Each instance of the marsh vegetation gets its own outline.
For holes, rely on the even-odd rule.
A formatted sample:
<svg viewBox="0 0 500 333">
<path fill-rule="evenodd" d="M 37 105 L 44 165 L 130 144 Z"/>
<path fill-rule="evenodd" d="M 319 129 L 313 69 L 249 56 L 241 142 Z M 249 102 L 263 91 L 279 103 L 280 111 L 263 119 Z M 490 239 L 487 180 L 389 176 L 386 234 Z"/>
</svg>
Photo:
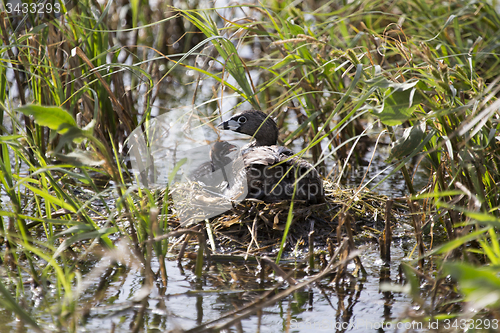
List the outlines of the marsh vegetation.
<svg viewBox="0 0 500 333">
<path fill-rule="evenodd" d="M 58 18 L 29 12 L 19 16 L 3 11 L 0 19 L 2 38 L 0 76 L 0 262 L 0 331 L 176 331 L 295 331 L 322 330 L 314 322 L 349 324 L 347 331 L 367 331 L 366 323 L 383 323 L 386 331 L 394 331 L 397 323 L 421 323 L 423 331 L 498 331 L 500 296 L 499 188 L 500 64 L 499 50 L 500 4 L 496 1 L 307 1 L 265 1 L 249 3 L 194 1 L 117 1 L 69 1 Z M 175 207 L 167 189 L 140 187 L 130 165 L 128 139 L 135 128 L 145 128 L 159 115 L 179 113 L 199 128 L 213 130 L 216 123 L 250 107 L 274 116 L 281 131 L 279 142 L 313 163 L 325 179 L 326 204 L 310 205 L 295 201 L 268 204 L 246 200 L 228 212 L 189 227 L 179 226 L 179 207 Z M 375 309 L 375 316 L 366 316 L 366 308 Z M 415 327 L 409 324 L 398 331 L 412 331 Z M 208 145 L 218 134 L 204 137 Z"/>
</svg>

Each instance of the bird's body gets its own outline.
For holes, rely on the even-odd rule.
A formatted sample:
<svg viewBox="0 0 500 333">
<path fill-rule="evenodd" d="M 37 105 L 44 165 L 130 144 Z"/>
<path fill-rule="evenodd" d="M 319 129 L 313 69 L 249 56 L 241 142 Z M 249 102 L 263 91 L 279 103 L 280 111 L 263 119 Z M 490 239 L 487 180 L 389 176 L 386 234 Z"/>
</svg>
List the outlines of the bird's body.
<svg viewBox="0 0 500 333">
<path fill-rule="evenodd" d="M 277 145 L 279 130 L 274 120 L 261 111 L 249 110 L 236 115 L 219 125 L 220 128 L 253 136 L 255 140 L 243 147 L 241 151 L 245 168 L 249 193 L 248 197 L 260 199 L 267 202 L 273 202 L 292 199 L 295 190 L 295 199 L 315 203 L 323 201 L 324 196 L 322 180 L 314 167 L 306 161 L 294 156 L 292 151 L 284 147 Z"/>
</svg>

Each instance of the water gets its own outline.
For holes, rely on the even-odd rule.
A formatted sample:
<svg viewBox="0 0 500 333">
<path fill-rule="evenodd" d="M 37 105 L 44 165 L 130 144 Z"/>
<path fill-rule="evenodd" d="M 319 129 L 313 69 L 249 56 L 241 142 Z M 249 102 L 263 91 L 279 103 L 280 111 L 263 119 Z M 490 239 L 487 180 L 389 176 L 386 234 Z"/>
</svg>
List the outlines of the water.
<svg viewBox="0 0 500 333">
<path fill-rule="evenodd" d="M 167 262 L 168 285 L 165 291 L 157 281 L 149 292 L 149 297 L 142 301 L 132 302 L 141 293 L 145 280 L 141 269 L 131 268 L 114 268 L 112 273 L 107 276 L 107 288 L 99 290 L 103 297 L 98 302 L 89 294 L 82 297 L 79 306 L 92 305 L 86 323 L 79 328 L 78 332 L 106 331 L 129 332 L 140 314 L 144 321 L 142 325 L 152 331 L 168 331 L 180 328 L 186 330 L 205 322 L 215 320 L 236 307 L 240 308 L 261 295 L 276 282 L 273 274 L 268 274 L 265 281 L 258 281 L 259 274 L 256 264 L 237 265 L 225 263 L 214 263 L 205 273 L 201 282 L 196 279 L 192 270 L 192 262 L 185 260 L 180 268 L 175 259 L 171 257 Z M 240 322 L 244 332 L 283 332 L 290 322 L 290 332 L 339 332 L 344 330 L 331 330 L 335 325 L 349 327 L 348 332 L 366 332 L 368 326 L 377 327 L 388 321 L 396 320 L 410 304 L 408 297 L 400 293 L 384 293 L 379 290 L 381 279 L 381 264 L 376 246 L 368 246 L 362 251 L 361 259 L 369 276 L 343 284 L 338 288 L 330 283 L 331 277 L 296 292 L 264 310 L 259 316 L 255 315 Z M 394 247 L 391 252 L 396 263 L 400 261 L 405 257 L 403 251 Z M 394 282 L 398 272 L 396 264 L 390 268 L 390 275 Z M 102 282 L 98 277 L 89 289 L 89 293 Z M 15 322 L 11 321 L 9 325 L 13 331 Z M 158 268 L 157 262 L 152 266 L 155 272 Z M 298 277 L 299 282 L 308 277 Z M 224 281 L 222 274 L 227 277 Z"/>
<path fill-rule="evenodd" d="M 166 261 L 168 279 L 166 289 L 159 278 L 147 289 L 143 268 L 122 242 L 117 247 L 119 255 L 110 253 L 98 262 L 89 262 L 89 268 L 82 267 L 84 291 L 78 299 L 77 308 L 89 314 L 77 323 L 77 332 L 109 331 L 129 333 L 141 317 L 143 321 L 139 326 L 153 332 L 172 331 L 178 329 L 186 330 L 219 318 L 236 308 L 241 308 L 274 287 L 278 279 L 269 267 L 262 273 L 255 262 L 242 263 L 222 261 L 212 261 L 210 267 L 206 267 L 201 281 L 194 276 L 194 260 L 184 259 L 179 267 L 175 255 L 170 255 Z M 393 246 L 391 250 L 393 262 L 389 270 L 383 268 L 378 251 L 378 246 L 370 245 L 361 248 L 361 260 L 368 275 L 341 283 L 338 287 L 331 283 L 332 275 L 291 294 L 259 313 L 241 321 L 242 332 L 286 332 L 288 327 L 290 332 L 364 332 L 373 331 L 382 332 L 378 328 L 390 322 L 398 322 L 410 306 L 411 301 L 405 294 L 397 292 L 381 292 L 380 283 L 398 283 L 398 267 L 408 253 L 403 252 L 412 244 L 405 246 Z M 47 313 L 50 309 L 50 294 L 45 294 L 46 300 L 38 307 L 33 307 L 29 310 L 40 322 L 43 329 L 50 331 L 55 329 Z M 11 332 L 21 330 L 32 331 L 29 326 L 18 321 L 8 311 L 1 311 L 0 315 L 1 327 L 0 332 Z M 294 277 L 299 283 L 309 278 L 302 269 L 298 269 Z M 159 271 L 158 261 L 152 261 L 153 272 Z M 286 269 L 293 269 L 294 263 L 285 265 Z M 110 258 L 119 262 L 110 264 Z M 236 332 L 233 326 L 228 332 Z M 352 272 L 351 264 L 347 269 Z M 287 287 L 286 283 L 279 291 Z M 40 297 L 33 294 L 33 298 Z"/>
</svg>

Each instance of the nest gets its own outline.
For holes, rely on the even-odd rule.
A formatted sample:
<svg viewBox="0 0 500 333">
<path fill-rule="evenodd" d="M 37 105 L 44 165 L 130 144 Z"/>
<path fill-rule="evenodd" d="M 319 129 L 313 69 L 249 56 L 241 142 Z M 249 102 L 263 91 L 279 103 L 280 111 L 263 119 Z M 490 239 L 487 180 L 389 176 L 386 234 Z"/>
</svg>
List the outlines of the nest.
<svg viewBox="0 0 500 333">
<path fill-rule="evenodd" d="M 351 189 L 344 189 L 329 181 L 324 181 L 325 199 L 324 203 L 313 205 L 303 201 L 294 201 L 292 210 L 290 213 L 291 201 L 284 201 L 273 203 L 267 203 L 253 199 L 246 199 L 237 204 L 232 203 L 226 200 L 216 200 L 204 198 L 199 195 L 198 189 L 194 184 L 190 189 L 174 190 L 184 193 L 192 193 L 182 205 L 174 205 L 173 214 L 170 222 L 173 227 L 185 227 L 197 220 L 203 220 L 203 214 L 209 204 L 225 211 L 206 219 L 209 230 L 213 235 L 220 250 L 234 254 L 238 252 L 255 253 L 272 252 L 280 246 L 287 221 L 291 217 L 291 224 L 287 238 L 287 249 L 291 250 L 309 246 L 309 242 L 314 238 L 314 246 L 323 246 L 340 241 L 346 230 L 339 228 L 339 216 L 343 214 L 351 217 L 351 228 L 354 235 L 358 235 L 361 231 L 365 230 L 372 234 L 380 231 L 384 227 L 383 218 L 387 197 L 375 194 L 366 190 L 359 191 Z M 182 217 L 190 214 L 191 220 Z M 314 237 L 310 238 L 312 230 Z M 395 205 L 396 209 L 401 206 Z"/>
</svg>

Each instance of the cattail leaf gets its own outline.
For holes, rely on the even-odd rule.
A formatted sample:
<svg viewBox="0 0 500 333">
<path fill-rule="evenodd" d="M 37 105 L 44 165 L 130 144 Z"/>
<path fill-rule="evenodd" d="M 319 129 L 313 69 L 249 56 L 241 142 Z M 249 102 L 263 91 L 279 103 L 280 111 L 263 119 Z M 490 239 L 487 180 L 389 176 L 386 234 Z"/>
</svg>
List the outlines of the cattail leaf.
<svg viewBox="0 0 500 333">
<path fill-rule="evenodd" d="M 416 125 L 405 129 L 402 137 L 395 142 L 391 150 L 390 155 L 387 160 L 387 163 L 394 159 L 400 159 L 412 153 L 420 144 L 423 138 L 425 130 L 425 122 L 421 122 Z"/>
<path fill-rule="evenodd" d="M 39 105 L 31 104 L 16 109 L 26 115 L 32 115 L 36 123 L 42 126 L 46 126 L 53 130 L 56 130 L 58 133 L 63 134 L 68 131 L 68 129 L 72 127 L 77 127 L 76 122 L 70 113 L 63 109 L 59 107 L 51 106 L 43 106 Z"/>
<path fill-rule="evenodd" d="M 418 104 L 413 102 L 414 92 L 415 88 L 407 90 L 394 90 L 390 91 L 384 100 L 384 105 L 382 111 L 378 114 L 377 114 L 380 119 L 385 125 L 392 126 L 398 125 L 409 119 L 418 106 Z"/>
<path fill-rule="evenodd" d="M 401 83 L 393 82 L 388 80 L 383 77 L 378 77 L 367 82 L 370 86 L 381 89 L 384 97 L 383 106 L 375 109 L 373 112 L 385 125 L 392 126 L 398 125 L 409 119 L 420 103 L 423 99 L 417 91 L 417 84 L 420 88 L 420 81 L 418 80 Z"/>
</svg>

